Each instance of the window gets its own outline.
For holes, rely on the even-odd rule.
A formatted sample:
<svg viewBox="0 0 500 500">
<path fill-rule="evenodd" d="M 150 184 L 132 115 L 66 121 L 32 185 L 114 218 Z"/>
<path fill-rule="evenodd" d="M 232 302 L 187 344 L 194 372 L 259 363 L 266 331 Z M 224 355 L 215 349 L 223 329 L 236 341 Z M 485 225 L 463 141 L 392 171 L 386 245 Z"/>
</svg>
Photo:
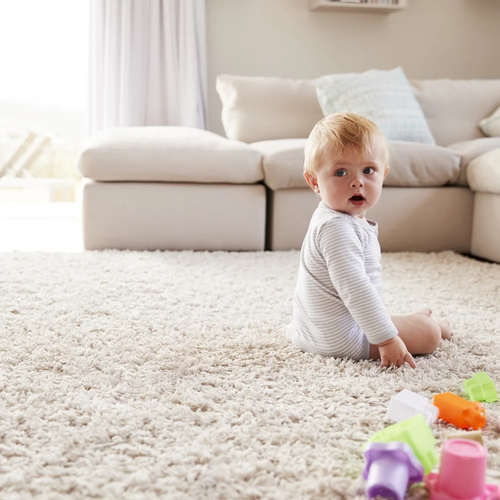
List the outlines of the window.
<svg viewBox="0 0 500 500">
<path fill-rule="evenodd" d="M 0 201 L 11 201 L 19 191 L 37 185 L 37 199 L 31 201 L 69 201 L 80 177 L 74 167 L 77 154 L 85 137 L 85 115 L 87 84 L 88 33 L 88 2 L 84 0 L 0 0 L 0 63 L 2 68 L 0 82 Z M 54 179 L 60 179 L 59 185 L 71 186 L 63 196 L 64 189 L 54 189 Z M 44 182 L 50 186 L 44 199 L 40 199 L 39 192 Z"/>
</svg>

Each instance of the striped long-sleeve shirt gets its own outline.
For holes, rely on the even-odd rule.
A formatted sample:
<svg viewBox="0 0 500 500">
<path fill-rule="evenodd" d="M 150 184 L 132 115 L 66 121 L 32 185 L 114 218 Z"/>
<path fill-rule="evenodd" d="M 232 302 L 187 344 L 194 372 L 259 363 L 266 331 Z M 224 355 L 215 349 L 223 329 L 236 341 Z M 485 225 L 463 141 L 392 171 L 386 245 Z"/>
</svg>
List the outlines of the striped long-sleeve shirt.
<svg viewBox="0 0 500 500">
<path fill-rule="evenodd" d="M 293 319 L 287 330 L 287 337 L 292 340 L 293 344 L 304 351 L 323 355 L 359 359 L 368 358 L 370 344 L 379 344 L 395 336 L 398 332 L 383 302 L 383 290 L 380 246 L 378 242 L 378 227 L 375 221 L 365 221 L 363 225 L 355 217 L 332 210 L 325 203 L 321 202 L 312 217 L 301 251 L 297 284 L 295 289 Z"/>
</svg>

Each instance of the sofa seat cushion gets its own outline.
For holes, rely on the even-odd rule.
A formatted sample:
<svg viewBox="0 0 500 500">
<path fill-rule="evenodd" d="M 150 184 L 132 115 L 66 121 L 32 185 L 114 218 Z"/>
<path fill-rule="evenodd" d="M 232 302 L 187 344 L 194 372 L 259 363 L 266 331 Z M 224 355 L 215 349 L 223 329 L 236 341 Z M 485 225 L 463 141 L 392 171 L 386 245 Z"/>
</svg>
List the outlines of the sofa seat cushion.
<svg viewBox="0 0 500 500">
<path fill-rule="evenodd" d="M 445 147 L 433 145 L 402 141 L 390 141 L 390 171 L 384 182 L 385 186 L 404 187 L 436 187 L 451 184 L 457 180 L 460 171 L 461 158 L 458 153 Z"/>
<path fill-rule="evenodd" d="M 479 156 L 470 162 L 467 172 L 467 179 L 471 190 L 483 193 L 500 194 L 500 149 L 495 149 Z"/>
<path fill-rule="evenodd" d="M 264 172 L 264 182 L 270 189 L 274 190 L 296 188 L 307 188 L 308 185 L 303 176 L 304 154 L 304 150 L 307 139 L 281 139 L 256 142 L 250 145 L 262 154 L 262 164 Z"/>
<path fill-rule="evenodd" d="M 115 128 L 99 131 L 88 139 L 77 161 L 77 167 L 82 176 L 98 181 L 138 181 L 161 182 L 215 183 L 249 184 L 256 183 L 263 179 L 260 153 L 246 144 L 228 139 L 208 131 L 187 127 L 166 127 L 135 127 Z"/>
<path fill-rule="evenodd" d="M 449 148 L 459 153 L 462 157 L 462 161 L 460 173 L 456 183 L 457 185 L 468 186 L 467 176 L 467 172 L 469 164 L 478 157 L 486 153 L 500 148 L 500 137 L 485 137 L 487 138 L 482 138 L 460 142 L 450 145 Z"/>
<path fill-rule="evenodd" d="M 435 187 L 453 183 L 457 179 L 460 168 L 460 154 L 447 148 L 432 145 L 402 141 L 390 141 L 391 156 L 390 161 L 391 169 L 383 185 L 390 186 Z M 262 153 L 265 184 L 272 190 L 299 188 L 307 188 L 308 186 L 303 176 L 304 150 L 307 139 L 285 139 L 279 140 L 257 142 L 250 145 Z"/>
</svg>

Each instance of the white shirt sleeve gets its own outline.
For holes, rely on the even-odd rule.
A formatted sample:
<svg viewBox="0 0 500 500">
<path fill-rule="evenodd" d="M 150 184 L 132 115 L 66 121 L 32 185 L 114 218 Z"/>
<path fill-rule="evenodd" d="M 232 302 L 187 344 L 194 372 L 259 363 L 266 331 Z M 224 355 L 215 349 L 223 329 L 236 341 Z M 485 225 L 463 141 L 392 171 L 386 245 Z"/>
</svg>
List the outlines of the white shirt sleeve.
<svg viewBox="0 0 500 500">
<path fill-rule="evenodd" d="M 333 219 L 323 225 L 317 235 L 317 241 L 318 249 L 324 258 L 333 286 L 355 321 L 363 331 L 371 344 L 379 344 L 392 338 L 399 333 L 393 323 L 380 295 L 371 282 L 365 270 L 365 258 L 361 234 L 362 228 L 356 228 L 354 224 L 344 219 Z"/>
</svg>

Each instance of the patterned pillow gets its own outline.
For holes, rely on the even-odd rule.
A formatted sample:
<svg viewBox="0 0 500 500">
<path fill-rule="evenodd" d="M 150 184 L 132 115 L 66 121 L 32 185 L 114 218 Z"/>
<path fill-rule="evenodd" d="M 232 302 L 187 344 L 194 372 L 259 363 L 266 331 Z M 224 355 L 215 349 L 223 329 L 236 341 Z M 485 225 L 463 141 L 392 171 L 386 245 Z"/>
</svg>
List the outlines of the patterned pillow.
<svg viewBox="0 0 500 500">
<path fill-rule="evenodd" d="M 402 69 L 399 67 L 392 70 L 370 70 L 363 73 L 352 73 L 327 75 L 314 80 L 320 106 L 325 116 L 334 113 L 347 111 L 362 115 L 376 123 L 388 140 L 399 141 L 410 141 L 431 144 L 436 144 L 434 139 L 424 116 L 423 112 L 412 91 L 409 83 Z"/>
<path fill-rule="evenodd" d="M 491 116 L 480 121 L 478 125 L 485 135 L 489 137 L 500 137 L 500 106 Z"/>
</svg>

